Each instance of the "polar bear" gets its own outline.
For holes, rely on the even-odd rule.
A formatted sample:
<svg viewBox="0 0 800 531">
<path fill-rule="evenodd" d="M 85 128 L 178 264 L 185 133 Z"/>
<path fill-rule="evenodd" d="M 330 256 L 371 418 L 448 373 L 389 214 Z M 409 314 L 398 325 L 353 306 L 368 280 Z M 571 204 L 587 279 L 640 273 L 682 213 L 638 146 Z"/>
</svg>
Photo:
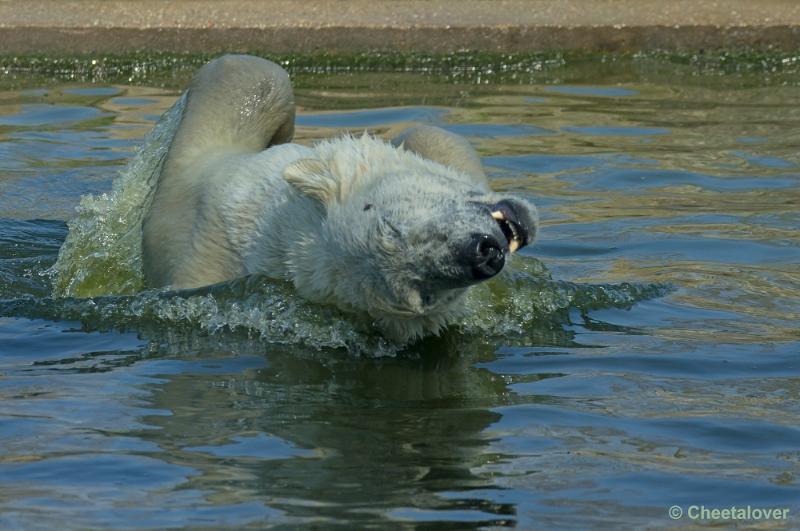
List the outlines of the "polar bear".
<svg viewBox="0 0 800 531">
<path fill-rule="evenodd" d="M 425 126 L 409 130 L 390 143 L 365 134 L 323 141 L 311 147 L 290 143 L 294 129 L 294 101 L 288 74 L 274 63 L 253 56 L 223 56 L 202 67 L 189 85 L 183 114 L 164 161 L 150 208 L 143 221 L 143 260 L 145 279 L 150 287 L 193 288 L 256 273 L 291 282 L 301 297 L 364 317 L 388 338 L 402 343 L 438 332 L 459 315 L 467 288 L 499 274 L 511 254 L 534 241 L 538 225 L 537 208 L 523 199 L 492 193 L 476 153 L 466 140 L 437 127 Z"/>
</svg>

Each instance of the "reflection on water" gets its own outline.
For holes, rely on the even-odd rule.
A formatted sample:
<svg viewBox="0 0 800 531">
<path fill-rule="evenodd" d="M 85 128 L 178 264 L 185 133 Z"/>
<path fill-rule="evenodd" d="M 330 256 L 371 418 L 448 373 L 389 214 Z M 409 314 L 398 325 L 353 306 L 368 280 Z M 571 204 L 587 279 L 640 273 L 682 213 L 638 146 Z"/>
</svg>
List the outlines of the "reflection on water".
<svg viewBox="0 0 800 531">
<path fill-rule="evenodd" d="M 445 335 L 397 352 L 332 313 L 299 304 L 285 287 L 250 279 L 191 293 L 57 300 L 51 293 L 52 268 L 80 194 L 111 192 L 111 181 L 157 118 L 175 101 L 177 90 L 119 86 L 25 86 L 24 90 L 0 92 L 0 452 L 0 526 L 130 527 L 302 525 L 500 527 L 665 527 L 670 505 L 787 507 L 797 526 L 800 454 L 800 332 L 800 192 L 798 87 L 714 76 L 678 83 L 591 84 L 591 71 L 562 73 L 568 84 L 460 85 L 407 75 L 351 74 L 300 78 L 298 140 L 304 142 L 349 130 L 391 135 L 416 120 L 437 124 L 469 137 L 479 150 L 497 189 L 527 194 L 539 205 L 543 221 L 540 243 L 524 251 L 516 273 L 475 294 L 472 314 Z M 106 227 L 126 226 L 97 201 L 95 213 L 110 215 Z M 114 263 L 111 255 L 88 257 L 86 263 Z"/>
<path fill-rule="evenodd" d="M 274 506 L 298 517 L 336 520 L 345 506 L 352 524 L 374 522 L 379 514 L 407 505 L 444 511 L 461 506 L 434 496 L 443 487 L 449 489 L 492 488 L 491 481 L 472 473 L 471 468 L 480 465 L 488 440 L 481 432 L 500 417 L 484 407 L 496 395 L 503 395 L 503 381 L 483 371 L 468 371 L 467 358 L 393 360 L 379 363 L 341 359 L 313 359 L 299 352 L 271 352 L 268 367 L 255 370 L 247 379 L 235 375 L 204 382 L 195 375 L 174 379 L 160 389 L 159 400 L 182 409 L 191 406 L 198 389 L 213 386 L 215 398 L 206 396 L 177 422 L 162 416 L 153 420 L 161 428 L 154 437 L 162 447 L 173 448 L 179 461 L 195 464 L 205 472 L 189 482 L 195 488 L 207 490 L 227 477 L 248 474 L 247 485 L 262 499 L 276 496 L 274 485 L 283 485 Z M 269 433 L 280 453 L 264 460 L 261 446 L 250 443 L 253 453 L 229 435 L 236 432 L 239 441 L 251 439 L 258 434 Z M 222 426 L 228 426 L 225 437 L 209 441 L 206 419 L 209 413 Z M 219 452 L 235 454 L 236 465 L 218 464 Z M 503 518 L 513 510 L 505 506 L 488 515 L 489 521 Z M 194 445 L 211 443 L 217 449 L 200 451 Z M 206 407 L 209 398 L 216 404 L 210 412 Z"/>
</svg>

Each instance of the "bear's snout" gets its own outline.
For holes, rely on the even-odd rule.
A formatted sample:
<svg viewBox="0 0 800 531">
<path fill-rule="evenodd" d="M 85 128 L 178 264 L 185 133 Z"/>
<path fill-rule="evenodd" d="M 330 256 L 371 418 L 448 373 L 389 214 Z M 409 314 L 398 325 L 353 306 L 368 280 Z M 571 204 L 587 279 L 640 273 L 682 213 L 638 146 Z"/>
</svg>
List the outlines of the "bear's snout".
<svg viewBox="0 0 800 531">
<path fill-rule="evenodd" d="M 503 247 L 500 243 L 494 236 L 487 234 L 473 234 L 468 244 L 463 248 L 459 258 L 463 265 L 470 273 L 474 279 L 479 281 L 488 279 L 496 275 L 501 271 L 505 264 L 505 255 Z"/>
</svg>

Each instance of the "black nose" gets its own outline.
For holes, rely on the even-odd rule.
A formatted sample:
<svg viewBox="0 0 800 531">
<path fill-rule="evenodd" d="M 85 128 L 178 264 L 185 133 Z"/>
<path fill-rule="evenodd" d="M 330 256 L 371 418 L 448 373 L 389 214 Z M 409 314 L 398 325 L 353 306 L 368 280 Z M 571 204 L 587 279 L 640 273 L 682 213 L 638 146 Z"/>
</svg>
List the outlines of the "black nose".
<svg viewBox="0 0 800 531">
<path fill-rule="evenodd" d="M 505 262 L 505 255 L 502 247 L 499 241 L 491 235 L 485 234 L 474 234 L 469 243 L 462 251 L 462 263 L 468 267 L 472 275 L 475 280 L 484 280 L 492 277 L 498 274 L 504 266 Z"/>
</svg>

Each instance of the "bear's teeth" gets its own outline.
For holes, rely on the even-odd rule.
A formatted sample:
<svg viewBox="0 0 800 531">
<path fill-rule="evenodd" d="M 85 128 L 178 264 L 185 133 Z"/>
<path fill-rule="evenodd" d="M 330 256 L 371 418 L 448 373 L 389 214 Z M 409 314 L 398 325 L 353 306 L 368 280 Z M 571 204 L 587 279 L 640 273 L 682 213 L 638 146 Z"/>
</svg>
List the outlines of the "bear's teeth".
<svg viewBox="0 0 800 531">
<path fill-rule="evenodd" d="M 509 249 L 510 253 L 513 253 L 520 248 L 520 239 L 515 224 L 508 221 L 502 211 L 497 210 L 491 213 L 492 218 L 499 222 L 502 222 L 503 226 L 511 233 L 511 237 L 509 241 Z"/>
</svg>

